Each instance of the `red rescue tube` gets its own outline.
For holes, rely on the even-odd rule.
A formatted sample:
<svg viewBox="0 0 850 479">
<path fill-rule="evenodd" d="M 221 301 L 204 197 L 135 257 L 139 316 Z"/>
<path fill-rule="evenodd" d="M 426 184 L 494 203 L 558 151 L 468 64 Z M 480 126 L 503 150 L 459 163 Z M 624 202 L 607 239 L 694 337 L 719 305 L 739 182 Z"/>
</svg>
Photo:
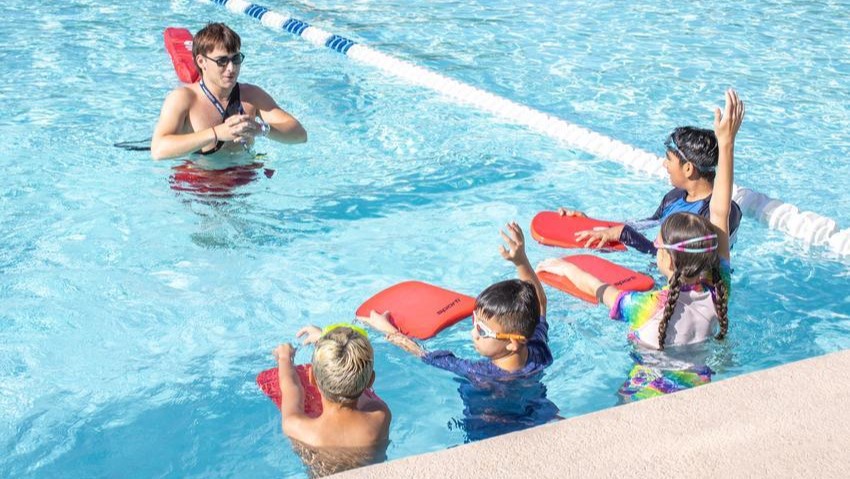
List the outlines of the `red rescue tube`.
<svg viewBox="0 0 850 479">
<path fill-rule="evenodd" d="M 192 48 L 193 36 L 188 29 L 183 28 L 167 27 L 164 33 L 165 46 L 171 58 L 176 73 L 179 79 L 185 83 L 193 83 L 199 80 L 199 73 L 194 63 L 192 52 Z"/>
</svg>

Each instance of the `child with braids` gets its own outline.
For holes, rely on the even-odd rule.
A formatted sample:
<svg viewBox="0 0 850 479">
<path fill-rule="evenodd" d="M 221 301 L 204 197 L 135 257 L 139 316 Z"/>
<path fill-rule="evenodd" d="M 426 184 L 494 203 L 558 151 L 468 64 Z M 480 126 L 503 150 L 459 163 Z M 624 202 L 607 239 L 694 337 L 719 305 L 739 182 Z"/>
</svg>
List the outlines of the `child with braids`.
<svg viewBox="0 0 850 479">
<path fill-rule="evenodd" d="M 684 346 L 703 342 L 713 337 L 723 340 L 728 330 L 727 306 L 729 297 L 730 273 L 729 219 L 732 202 L 734 140 L 744 116 L 744 106 L 734 90 L 727 90 L 725 109 L 722 116 L 719 107 L 715 111 L 714 128 L 718 143 L 719 157 L 710 204 L 710 221 L 694 213 L 676 213 L 666 218 L 655 241 L 657 265 L 660 271 L 668 280 L 668 286 L 662 289 L 648 292 L 625 292 L 560 259 L 544 260 L 537 269 L 565 276 L 583 291 L 594 295 L 610 309 L 611 318 L 627 322 L 629 326 L 629 338 L 638 345 L 653 350 L 662 350 L 670 346 Z M 681 381 L 706 382 L 708 371 L 693 371 L 695 376 Z M 653 379 L 644 376 L 643 381 Z"/>
</svg>

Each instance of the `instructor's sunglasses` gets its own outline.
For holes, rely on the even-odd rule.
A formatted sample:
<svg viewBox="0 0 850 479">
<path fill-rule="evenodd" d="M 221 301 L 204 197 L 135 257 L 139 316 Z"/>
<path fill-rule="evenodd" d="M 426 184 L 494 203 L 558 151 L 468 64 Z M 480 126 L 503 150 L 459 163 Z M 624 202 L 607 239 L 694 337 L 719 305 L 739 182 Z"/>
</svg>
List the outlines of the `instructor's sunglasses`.
<svg viewBox="0 0 850 479">
<path fill-rule="evenodd" d="M 202 55 L 206 58 L 216 63 L 219 67 L 223 68 L 226 67 L 229 62 L 231 62 L 236 66 L 240 65 L 243 63 L 245 56 L 242 52 L 235 54 L 231 56 L 223 56 L 215 58 L 212 58 L 206 55 Z"/>
</svg>

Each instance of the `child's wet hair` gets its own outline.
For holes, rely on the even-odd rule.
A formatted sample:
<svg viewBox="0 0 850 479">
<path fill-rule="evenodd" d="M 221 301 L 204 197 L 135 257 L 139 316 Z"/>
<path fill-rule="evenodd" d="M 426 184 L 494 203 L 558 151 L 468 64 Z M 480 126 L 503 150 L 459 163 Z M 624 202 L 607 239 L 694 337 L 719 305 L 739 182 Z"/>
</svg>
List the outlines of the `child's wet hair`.
<svg viewBox="0 0 850 479">
<path fill-rule="evenodd" d="M 476 314 L 493 321 L 500 325 L 504 333 L 521 334 L 527 338 L 531 338 L 538 323 L 541 314 L 538 295 L 533 285 L 517 278 L 496 283 L 488 287 L 477 296 L 475 304 L 475 310 Z"/>
<path fill-rule="evenodd" d="M 662 320 L 659 325 L 659 335 L 658 339 L 659 349 L 664 349 L 667 327 L 679 297 L 683 278 L 700 278 L 713 284 L 716 293 L 715 308 L 720 325 L 720 330 L 715 338 L 724 339 L 728 329 L 727 309 L 728 305 L 728 292 L 727 287 L 720 274 L 720 259 L 716 250 L 698 253 L 681 252 L 673 250 L 665 250 L 671 255 L 673 263 L 673 274 L 669 282 L 669 295 Z M 690 213 L 679 212 L 669 216 L 662 225 L 660 232 L 662 240 L 665 244 L 673 244 L 690 239 L 713 235 L 714 231 L 708 220 L 701 216 Z M 692 248 L 705 248 L 713 245 L 716 239 L 704 239 L 706 240 L 687 245 Z"/>
<path fill-rule="evenodd" d="M 361 334 L 348 327 L 338 327 L 324 334 L 316 343 L 312 358 L 312 366 L 317 385 L 324 398 L 336 403 L 349 403 L 357 400 L 367 387 L 372 378 L 374 359 L 374 354 L 369 340 Z"/>
<path fill-rule="evenodd" d="M 700 177 L 712 182 L 714 181 L 719 155 L 717 139 L 715 133 L 711 130 L 698 128 L 690 126 L 676 127 L 665 142 L 667 149 L 677 156 L 681 163 L 692 162 Z"/>
<path fill-rule="evenodd" d="M 193 36 L 192 53 L 196 68 L 200 71 L 197 61 L 197 55 L 206 55 L 212 52 L 217 46 L 221 45 L 224 50 L 229 53 L 235 53 L 241 49 L 241 37 L 224 23 L 209 23 Z"/>
</svg>

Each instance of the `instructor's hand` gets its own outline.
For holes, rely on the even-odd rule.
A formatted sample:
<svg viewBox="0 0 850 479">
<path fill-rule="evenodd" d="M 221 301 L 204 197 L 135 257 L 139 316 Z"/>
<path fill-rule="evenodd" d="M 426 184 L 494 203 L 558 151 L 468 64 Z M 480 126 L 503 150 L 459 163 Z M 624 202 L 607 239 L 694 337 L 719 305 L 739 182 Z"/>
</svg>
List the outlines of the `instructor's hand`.
<svg viewBox="0 0 850 479">
<path fill-rule="evenodd" d="M 259 127 L 252 117 L 244 115 L 234 115 L 228 118 L 221 124 L 214 127 L 217 136 L 220 141 L 226 141 L 243 142 L 252 139 L 259 131 Z"/>
</svg>

